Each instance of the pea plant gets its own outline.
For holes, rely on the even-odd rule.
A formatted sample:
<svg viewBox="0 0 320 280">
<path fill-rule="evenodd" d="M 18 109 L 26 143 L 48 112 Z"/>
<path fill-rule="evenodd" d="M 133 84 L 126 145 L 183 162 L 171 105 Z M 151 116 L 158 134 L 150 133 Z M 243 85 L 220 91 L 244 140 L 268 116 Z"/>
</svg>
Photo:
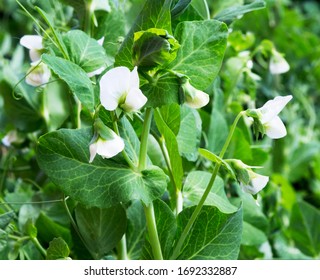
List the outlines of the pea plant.
<svg viewBox="0 0 320 280">
<path fill-rule="evenodd" d="M 275 177 L 269 167 L 272 147 L 287 135 L 286 127 L 281 119 L 283 114 L 289 128 L 292 122 L 285 107 L 295 103 L 292 92 L 282 91 L 266 95 L 260 89 L 267 79 L 266 75 L 277 81 L 290 70 L 290 65 L 271 38 L 256 38 L 252 32 L 242 31 L 237 25 L 245 15 L 262 13 L 266 8 L 265 1 L 135 0 L 130 1 L 104 0 L 62 0 L 58 1 L 9 1 L 18 13 L 15 23 L 27 22 L 10 55 L 1 58 L 1 107 L 4 113 L 1 117 L 2 140 L 0 196 L 0 255 L 2 259 L 183 259 L 207 259 L 269 258 L 274 238 L 267 228 L 271 227 L 265 214 L 274 200 L 263 192 L 276 193 L 275 187 L 280 177 Z M 313 248 L 305 249 L 301 237 L 291 228 L 291 237 L 296 243 L 300 256 L 316 257 L 319 253 L 319 243 Z M 308 208 L 314 217 L 319 217 L 319 212 L 304 201 L 300 206 Z M 9 45 L 11 39 L 1 34 Z"/>
</svg>

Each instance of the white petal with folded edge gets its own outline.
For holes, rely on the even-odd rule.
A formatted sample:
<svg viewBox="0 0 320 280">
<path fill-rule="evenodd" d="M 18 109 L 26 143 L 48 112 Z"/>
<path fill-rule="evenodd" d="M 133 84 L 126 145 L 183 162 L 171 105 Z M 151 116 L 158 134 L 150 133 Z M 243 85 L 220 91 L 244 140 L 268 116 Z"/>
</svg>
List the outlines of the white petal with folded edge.
<svg viewBox="0 0 320 280">
<path fill-rule="evenodd" d="M 276 97 L 272 100 L 270 100 L 264 104 L 261 108 L 257 109 L 262 115 L 261 121 L 262 123 L 263 124 L 268 122 L 273 118 L 278 115 L 292 98 L 293 98 L 292 95 L 287 95 L 289 96 L 278 96 Z"/>
<path fill-rule="evenodd" d="M 122 67 L 117 67 L 110 70 L 103 75 L 100 81 L 100 98 L 102 106 L 106 109 L 111 111 L 116 109 L 119 103 L 119 100 L 126 94 L 129 89 L 131 74 L 129 69 L 121 66 Z"/>
<path fill-rule="evenodd" d="M 105 140 L 99 139 L 97 142 L 97 154 L 98 154 L 104 158 L 111 158 L 118 154 L 119 153 L 124 149 L 124 143 L 123 139 L 118 136 L 117 135 L 114 139 L 110 140 Z"/>
<path fill-rule="evenodd" d="M 34 49 L 39 50 L 43 49 L 42 38 L 41 36 L 37 35 L 24 35 L 20 40 L 20 44 L 25 47 L 29 49 Z"/>
<path fill-rule="evenodd" d="M 272 139 L 278 139 L 283 137 L 286 136 L 287 133 L 286 128 L 281 119 L 277 116 L 272 119 L 272 120 L 265 124 L 266 135 Z"/>
<path fill-rule="evenodd" d="M 264 176 L 253 172 L 251 172 L 252 177 L 249 185 L 242 185 L 242 187 L 244 191 L 253 195 L 257 194 L 260 191 L 266 186 L 269 180 L 269 178 L 268 176 Z"/>
<path fill-rule="evenodd" d="M 197 109 L 203 107 L 208 104 L 210 100 L 209 95 L 204 92 L 199 90 L 195 90 L 195 96 L 192 98 L 189 96 L 186 97 L 186 101 L 185 104 L 192 108 Z"/>
<path fill-rule="evenodd" d="M 137 66 L 135 66 L 131 73 L 130 78 L 130 88 L 139 88 L 139 78 L 137 68 Z"/>
<path fill-rule="evenodd" d="M 139 88 L 132 88 L 126 97 L 125 102 L 121 107 L 127 112 L 132 112 L 137 111 L 143 107 L 146 103 L 147 101 L 147 97 L 143 94 Z"/>
</svg>

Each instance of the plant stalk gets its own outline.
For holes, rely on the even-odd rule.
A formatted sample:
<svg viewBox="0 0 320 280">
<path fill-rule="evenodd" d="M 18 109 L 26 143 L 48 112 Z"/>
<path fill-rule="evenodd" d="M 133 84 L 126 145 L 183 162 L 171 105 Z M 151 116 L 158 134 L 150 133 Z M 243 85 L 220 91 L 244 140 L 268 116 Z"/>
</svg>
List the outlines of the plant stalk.
<svg viewBox="0 0 320 280">
<path fill-rule="evenodd" d="M 125 236 L 125 233 L 117 246 L 118 260 L 127 260 L 129 259 L 127 253 L 126 234 Z"/>
<path fill-rule="evenodd" d="M 171 259 L 176 259 L 179 255 L 184 242 L 187 237 L 188 234 L 199 214 L 214 184 L 216 177 L 221 166 L 221 163 L 216 163 L 215 167 L 210 180 L 205 191 L 202 196 L 192 215 L 182 233 L 174 249 Z M 240 118 L 246 113 L 243 111 L 238 114 L 231 127 L 227 138 L 221 151 L 219 155 L 220 158 L 224 158 L 223 157 L 230 143 L 236 127 Z"/>
<path fill-rule="evenodd" d="M 144 210 L 146 218 L 147 226 L 154 259 L 159 260 L 163 259 L 161 247 L 159 240 L 156 223 L 153 204 L 152 202 L 148 205 L 144 205 Z M 139 158 L 139 163 L 138 170 L 141 172 L 146 168 L 147 164 L 147 152 L 148 138 L 150 130 L 152 117 L 152 108 L 146 108 L 145 116 L 141 138 Z"/>
</svg>

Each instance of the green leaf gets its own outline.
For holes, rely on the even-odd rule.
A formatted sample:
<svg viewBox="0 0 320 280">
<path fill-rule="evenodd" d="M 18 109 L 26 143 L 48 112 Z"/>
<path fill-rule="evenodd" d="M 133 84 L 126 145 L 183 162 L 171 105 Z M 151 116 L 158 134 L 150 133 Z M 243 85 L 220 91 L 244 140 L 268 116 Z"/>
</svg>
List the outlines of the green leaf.
<svg viewBox="0 0 320 280">
<path fill-rule="evenodd" d="M 229 164 L 224 160 L 218 156 L 211 152 L 205 149 L 200 148 L 199 151 L 200 154 L 207 159 L 215 163 L 220 164 L 227 170 L 234 179 L 236 179 L 236 176 L 233 170 Z"/>
<path fill-rule="evenodd" d="M 210 13 L 208 9 L 208 7 L 207 0 L 193 0 L 191 3 L 192 6 L 195 10 L 201 17 L 202 19 L 206 19 L 205 20 L 210 18 Z"/>
<path fill-rule="evenodd" d="M 72 243 L 72 239 L 71 234 L 69 228 L 63 226 L 55 222 L 46 215 L 45 213 L 41 212 L 35 224 L 35 228 L 36 227 L 38 232 L 37 236 L 39 240 L 49 243 L 52 239 L 56 237 L 60 237 L 64 239 L 71 247 Z"/>
<path fill-rule="evenodd" d="M 178 0 L 176 4 L 174 6 L 171 11 L 171 18 L 176 18 L 180 16 L 188 7 L 190 4 L 192 0 Z"/>
<path fill-rule="evenodd" d="M 160 109 L 161 115 L 163 120 L 171 130 L 176 136 L 179 132 L 180 128 L 180 122 L 181 116 L 180 112 L 181 112 L 180 107 L 181 106 L 175 103 L 174 103 L 169 105 L 163 106 Z"/>
<path fill-rule="evenodd" d="M 225 214 L 219 211 L 218 208 L 210 206 L 204 206 L 189 233 L 182 248 L 178 259 L 183 260 L 222 260 L 220 259 L 228 260 L 237 259 L 239 251 L 242 233 L 242 209 L 240 208 L 236 213 L 230 214 Z M 188 222 L 196 206 L 186 209 L 181 212 L 178 217 L 178 232 L 177 236 L 179 236 Z"/>
<path fill-rule="evenodd" d="M 236 6 L 228 8 L 222 11 L 217 15 L 216 14 L 215 19 L 222 21 L 232 21 L 236 19 L 238 17 L 246 13 L 248 13 L 252 11 L 263 9 L 267 6 L 266 5 L 265 1 L 257 0 L 257 1 L 241 6 Z"/>
<path fill-rule="evenodd" d="M 182 160 L 180 155 L 179 152 L 177 140 L 175 135 L 168 125 L 164 120 L 161 114 L 158 110 L 156 110 L 154 115 L 155 117 L 155 121 L 158 129 L 163 136 L 165 140 L 166 148 L 167 148 L 170 160 L 171 168 L 173 172 L 173 175 L 175 186 L 178 190 L 180 190 L 182 186 L 183 171 Z"/>
<path fill-rule="evenodd" d="M 60 237 L 56 238 L 54 238 L 49 244 L 49 246 L 47 250 L 47 254 L 46 259 L 48 260 L 67 259 L 70 253 L 70 251 L 67 243 Z"/>
<path fill-rule="evenodd" d="M 320 211 L 311 205 L 306 202 L 302 201 L 297 203 L 293 207 L 292 212 L 290 220 L 290 226 L 289 228 L 291 236 L 295 243 L 298 248 L 305 254 L 314 257 L 319 257 L 320 251 L 320 229 L 319 225 L 320 217 Z"/>
<path fill-rule="evenodd" d="M 177 140 L 179 148 L 180 155 L 185 157 L 188 161 L 196 161 L 198 157 L 198 150 L 200 143 L 202 128 L 202 122 L 199 114 L 197 110 L 190 108 L 186 106 L 181 106 L 181 121 L 180 128 L 179 132 L 177 136 Z"/>
<path fill-rule="evenodd" d="M 81 67 L 84 71 L 88 73 L 98 69 L 104 66 L 106 67 L 110 65 L 106 65 L 107 57 L 104 48 L 95 40 L 89 37 L 87 34 L 80 30 L 71 30 L 64 35 L 63 39 L 68 50 L 70 60 Z"/>
<path fill-rule="evenodd" d="M 154 82 L 145 84 L 140 88 L 144 94 L 148 99 L 146 106 L 155 108 L 160 107 L 164 105 L 175 103 L 179 103 L 179 82 L 177 76 L 170 73 L 164 73 L 166 74 L 159 76 L 161 77 L 156 78 Z"/>
<path fill-rule="evenodd" d="M 267 241 L 267 237 L 264 232 L 260 230 L 248 223 L 244 221 L 243 224 L 243 228 L 241 244 L 243 245 L 250 246 L 257 246 L 262 244 Z"/>
<path fill-rule="evenodd" d="M 97 155 L 92 164 L 89 164 L 89 144 L 92 138 L 92 133 L 91 129 L 85 129 L 75 130 L 63 129 L 58 131 L 52 132 L 40 137 L 38 148 L 38 161 L 41 168 L 50 178 L 54 183 L 60 186 L 65 193 L 88 207 L 92 206 L 101 207 L 110 207 L 121 202 L 125 203 L 135 199 L 140 199 L 147 204 L 163 194 L 167 184 L 167 177 L 161 169 L 155 166 L 150 167 L 140 173 L 137 173 L 120 163 L 113 160 L 106 160 Z"/>
<path fill-rule="evenodd" d="M 245 137 L 245 136 L 243 132 L 240 128 L 236 128 L 231 141 L 227 152 L 225 157 L 228 158 L 235 158 L 239 159 L 245 163 L 252 162 L 253 158 L 253 156 L 250 144 Z"/>
<path fill-rule="evenodd" d="M 228 8 L 233 7 L 238 7 L 243 5 L 244 4 L 244 0 L 216 0 L 214 1 L 210 1 L 211 7 L 214 12 L 214 14 L 216 14 Z"/>
<path fill-rule="evenodd" d="M 150 28 L 158 28 L 167 30 L 171 35 L 171 11 L 170 11 L 172 0 L 147 0 L 143 8 L 125 39 L 116 57 L 115 66 L 126 66 L 129 68 L 133 68 L 132 57 L 132 48 L 134 41 L 133 36 L 135 32 L 149 29 Z"/>
<path fill-rule="evenodd" d="M 139 161 L 140 143 L 140 142 L 134 129 L 131 124 L 125 116 L 121 118 L 119 125 L 119 129 L 120 135 L 124 141 L 125 143 L 125 150 L 129 157 L 136 166 L 138 166 Z"/>
<path fill-rule="evenodd" d="M 211 178 L 211 173 L 204 171 L 193 171 L 188 174 L 183 187 L 183 191 L 184 205 L 186 207 L 192 206 L 198 204 Z M 209 205 L 217 207 L 221 212 L 226 213 L 234 213 L 238 209 L 230 203 L 226 195 L 224 188 L 224 182 L 220 177 L 216 177 L 214 184 L 205 202 L 205 205 Z"/>
<path fill-rule="evenodd" d="M 86 0 L 58 0 L 61 2 L 68 5 L 72 6 L 77 14 L 79 20 L 84 20 L 85 17 L 86 7 L 88 1 Z"/>
<path fill-rule="evenodd" d="M 227 138 L 229 130 L 228 127 L 225 117 L 221 112 L 214 108 L 213 109 L 211 113 L 210 122 L 210 124 L 208 134 L 208 149 L 214 153 L 218 154 L 221 151 L 224 144 Z"/>
<path fill-rule="evenodd" d="M 104 41 L 103 46 L 105 50 L 108 57 L 108 63 L 113 64 L 114 62 L 114 58 L 120 47 L 123 40 L 126 34 L 126 17 L 123 10 L 120 5 L 116 8 L 113 4 L 111 13 L 103 13 L 102 18 L 98 18 L 99 25 L 97 29 L 95 34 L 95 38 L 101 39 L 100 38 L 104 37 Z"/>
<path fill-rule="evenodd" d="M 169 259 L 172 253 L 174 240 L 177 228 L 176 218 L 172 211 L 166 203 L 159 199 L 154 201 L 154 207 L 155 217 L 157 228 L 158 234 L 164 260 L 165 259 Z M 153 255 L 151 247 L 148 241 L 144 249 L 143 259 L 153 259 Z"/>
<path fill-rule="evenodd" d="M 168 67 L 175 71 L 188 76 L 191 80 L 191 84 L 198 89 L 205 90 L 215 78 L 220 69 L 226 47 L 228 30 L 227 32 L 227 26 L 223 23 L 213 20 L 207 20 L 203 21 L 181 22 L 177 27 L 175 31 L 175 38 L 177 39 L 181 46 L 178 52 L 177 57 Z"/>
<path fill-rule="evenodd" d="M 8 255 L 10 250 L 8 242 L 8 233 L 5 231 L 1 229 L 0 230 L 0 260 L 8 260 Z"/>
<path fill-rule="evenodd" d="M 0 229 L 5 229 L 10 222 L 15 218 L 15 214 L 14 211 L 10 211 L 5 213 L 1 215 L 0 216 Z"/>
<path fill-rule="evenodd" d="M 127 212 L 127 217 L 128 217 L 126 237 L 127 243 L 127 252 L 129 259 L 136 260 L 140 259 L 143 247 L 145 240 L 146 226 L 146 222 L 145 218 L 144 211 L 142 204 L 140 201 L 137 200 L 132 202 L 132 204 L 128 207 Z"/>
<path fill-rule="evenodd" d="M 54 72 L 63 80 L 67 83 L 69 87 L 72 92 L 88 110 L 93 111 L 95 104 L 95 99 L 93 87 L 91 81 L 88 77 L 85 71 L 79 66 L 71 62 L 64 59 L 46 54 L 42 54 L 42 61 Z"/>
<path fill-rule="evenodd" d="M 109 208 L 102 209 L 96 207 L 90 208 L 86 208 L 82 205 L 78 205 L 75 209 L 75 214 L 76 220 L 80 233 L 86 244 L 89 250 L 95 259 L 98 259 L 102 257 L 115 247 L 121 239 L 125 233 L 126 229 L 126 213 L 123 207 L 119 204 Z"/>
</svg>

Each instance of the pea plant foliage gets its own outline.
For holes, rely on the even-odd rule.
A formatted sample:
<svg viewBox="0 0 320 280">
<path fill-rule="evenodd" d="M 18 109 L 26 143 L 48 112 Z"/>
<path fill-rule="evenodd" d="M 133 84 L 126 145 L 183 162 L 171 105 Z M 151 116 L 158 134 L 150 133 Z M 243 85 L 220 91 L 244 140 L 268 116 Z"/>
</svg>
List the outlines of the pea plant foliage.
<svg viewBox="0 0 320 280">
<path fill-rule="evenodd" d="M 253 49 L 249 32 L 236 39 L 232 26 L 246 14 L 259 13 L 265 9 L 265 1 L 214 1 L 156 0 L 134 1 L 61 0 L 57 1 L 36 1 L 35 6 L 26 1 L 16 1 L 15 5 L 20 15 L 32 27 L 16 41 L 16 56 L 22 56 L 18 77 L 12 64 L 6 65 L 9 85 L 13 91 L 1 100 L 8 112 L 17 109 L 12 126 L 8 127 L 1 135 L 7 179 L 1 183 L 0 242 L 1 259 L 161 259 L 200 260 L 254 258 L 267 254 L 264 248 L 271 246 L 268 240 L 268 222 L 264 212 L 264 201 L 269 199 L 262 195 L 275 181 L 267 167 L 271 145 L 285 137 L 290 123 L 282 119 L 287 107 L 295 102 L 291 94 L 283 91 L 268 96 L 258 91 L 265 74 L 278 78 L 290 70 L 290 66 L 275 44 L 265 38 Z M 32 168 L 22 170 L 28 162 Z M 310 248 L 302 251 L 308 255 Z M 249 246 L 255 250 L 249 253 Z"/>
</svg>

